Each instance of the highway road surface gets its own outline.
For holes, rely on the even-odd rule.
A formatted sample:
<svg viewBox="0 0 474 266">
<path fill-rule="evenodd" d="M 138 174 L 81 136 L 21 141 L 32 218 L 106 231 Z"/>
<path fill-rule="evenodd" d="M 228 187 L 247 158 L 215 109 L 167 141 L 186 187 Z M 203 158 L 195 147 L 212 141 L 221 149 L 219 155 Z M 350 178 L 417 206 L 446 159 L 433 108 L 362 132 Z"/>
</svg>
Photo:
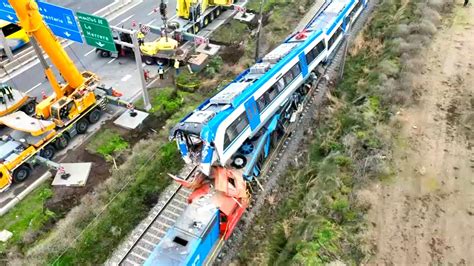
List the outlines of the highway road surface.
<svg viewBox="0 0 474 266">
<path fill-rule="evenodd" d="M 124 93 L 124 98 L 130 98 L 140 93 L 140 82 L 136 66 L 133 55 L 129 57 L 117 58 L 102 58 L 96 53 L 94 48 L 86 44 L 72 43 L 65 44 L 66 51 L 79 69 L 92 71 L 100 77 L 102 83 L 115 88 Z M 118 26 L 122 26 L 126 28 L 131 28 L 133 22 L 156 26 L 161 26 L 162 22 L 159 14 L 156 10 L 159 1 L 147 0 L 134 0 L 131 4 L 119 13 L 111 14 L 108 18 L 110 25 Z M 33 96 L 40 97 L 43 90 L 48 96 L 52 91 L 51 88 L 43 73 L 42 67 L 37 60 L 12 73 L 9 73 L 3 80 L 21 91 L 26 92 Z M 112 0 L 105 1 L 87 0 L 76 1 L 74 0 L 51 0 L 49 2 L 69 7 L 76 11 L 80 11 L 92 13 L 112 2 Z M 168 16 L 171 17 L 175 16 L 176 5 L 175 1 L 170 1 L 168 8 Z M 158 37 L 149 34 L 146 40 L 152 40 Z"/>
</svg>

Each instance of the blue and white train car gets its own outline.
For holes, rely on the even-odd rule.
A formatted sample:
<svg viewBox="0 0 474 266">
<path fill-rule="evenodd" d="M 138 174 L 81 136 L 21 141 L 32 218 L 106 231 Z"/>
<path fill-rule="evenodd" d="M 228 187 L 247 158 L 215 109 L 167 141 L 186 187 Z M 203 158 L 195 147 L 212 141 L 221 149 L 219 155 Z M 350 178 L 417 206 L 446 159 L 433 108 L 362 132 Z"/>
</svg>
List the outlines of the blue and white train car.
<svg viewBox="0 0 474 266">
<path fill-rule="evenodd" d="M 182 215 L 178 219 L 176 223 L 167 233 L 153 251 L 151 256 L 144 263 L 145 266 L 166 265 L 202 265 L 219 239 L 219 213 L 218 209 L 212 202 L 212 195 L 195 200 L 192 204 L 188 205 Z"/>
<path fill-rule="evenodd" d="M 313 81 L 316 76 L 312 73 L 318 65 L 329 60 L 337 47 L 347 35 L 343 34 L 350 29 L 352 22 L 360 15 L 368 0 L 341 0 L 328 3 L 320 13 L 300 32 L 292 35 L 253 66 L 242 73 L 212 98 L 208 99 L 173 128 L 170 138 L 175 139 L 185 161 L 200 164 L 201 171 L 206 175 L 210 175 L 212 166 L 229 167 L 243 169 L 244 177 L 249 180 L 258 175 L 264 159 L 268 156 L 270 148 L 285 129 L 285 125 L 292 120 L 307 92 L 307 84 Z"/>
<path fill-rule="evenodd" d="M 271 148 L 292 121 L 296 121 L 295 116 L 301 108 L 301 104 L 311 86 L 305 86 L 314 81 L 316 75 L 312 73 L 320 64 L 329 61 L 336 48 L 346 36 L 344 33 L 349 30 L 366 5 L 368 0 L 342 0 L 328 2 L 320 13 L 300 32 L 293 34 L 256 64 L 242 73 L 217 94 L 203 103 L 194 111 L 181 120 L 172 130 L 170 137 L 176 140 L 185 162 L 198 163 L 203 174 L 210 176 L 212 166 L 243 170 L 239 171 L 247 181 L 259 175 L 261 167 Z M 195 200 L 187 207 L 175 226 L 171 228 L 144 265 L 203 265 L 219 239 L 219 232 L 228 227 L 218 226 L 227 219 L 211 199 L 211 193 Z"/>
</svg>

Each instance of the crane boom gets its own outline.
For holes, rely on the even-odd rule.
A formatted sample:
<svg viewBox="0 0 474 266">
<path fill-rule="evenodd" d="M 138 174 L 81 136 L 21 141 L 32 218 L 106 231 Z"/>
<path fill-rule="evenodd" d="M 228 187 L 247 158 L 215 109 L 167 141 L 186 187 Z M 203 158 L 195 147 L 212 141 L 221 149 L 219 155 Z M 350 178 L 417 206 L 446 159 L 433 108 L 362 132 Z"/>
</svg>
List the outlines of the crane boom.
<svg viewBox="0 0 474 266">
<path fill-rule="evenodd" d="M 83 85 L 84 79 L 80 71 L 75 66 L 73 62 L 69 57 L 59 42 L 44 22 L 41 15 L 37 4 L 35 0 L 8 0 L 18 16 L 20 26 L 31 36 L 37 41 L 49 57 L 54 65 L 58 70 L 71 88 L 75 89 Z M 64 89 L 54 85 L 53 83 L 53 89 L 55 89 L 56 97 L 59 98 L 64 95 Z"/>
</svg>

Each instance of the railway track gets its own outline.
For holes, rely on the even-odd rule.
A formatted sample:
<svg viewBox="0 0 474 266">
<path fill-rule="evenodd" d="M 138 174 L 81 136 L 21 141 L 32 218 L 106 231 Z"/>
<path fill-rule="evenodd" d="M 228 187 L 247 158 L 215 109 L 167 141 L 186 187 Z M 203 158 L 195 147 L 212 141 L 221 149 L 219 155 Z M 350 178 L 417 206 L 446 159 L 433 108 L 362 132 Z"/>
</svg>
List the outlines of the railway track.
<svg viewBox="0 0 474 266">
<path fill-rule="evenodd" d="M 109 261 L 105 265 L 122 265 L 127 266 L 138 265 L 142 265 L 151 254 L 153 250 L 159 243 L 170 227 L 174 225 L 177 219 L 183 212 L 187 204 L 187 197 L 193 192 L 177 184 L 173 184 L 172 188 L 166 193 L 167 195 L 166 199 L 158 204 L 159 208 L 154 209 L 149 216 L 147 222 L 139 227 L 139 231 L 135 234 L 133 234 L 133 240 L 127 243 L 126 247 L 123 247 L 121 252 L 120 252 Z M 185 179 L 187 179 L 195 174 L 197 167 L 195 166 L 184 169 L 188 172 Z"/>
<path fill-rule="evenodd" d="M 352 28 L 351 34 L 340 46 L 328 65 L 320 71 L 323 73 L 311 90 L 304 102 L 302 113 L 299 117 L 298 122 L 293 124 L 282 138 L 262 170 L 262 174 L 260 180 L 265 184 L 265 190 L 260 192 L 252 204 L 254 206 L 246 216 L 246 223 L 240 226 L 239 231 L 244 231 L 250 224 L 249 222 L 258 211 L 264 200 L 266 194 L 276 183 L 276 176 L 271 174 L 279 168 L 286 168 L 287 162 L 282 164 L 282 158 L 294 141 L 302 138 L 304 134 L 301 125 L 308 123 L 312 119 L 314 115 L 318 114 L 330 86 L 327 81 L 337 79 L 344 61 L 348 46 L 352 40 L 355 34 L 361 30 L 373 9 L 377 1 L 375 0 L 369 2 L 369 6 L 361 15 Z M 145 224 L 142 223 L 132 235 L 134 240 L 130 241 L 105 264 L 107 265 L 142 265 L 146 260 L 171 226 L 173 226 L 177 219 L 183 212 L 186 205 L 186 200 L 191 192 L 179 185 L 175 184 L 168 193 L 168 197 L 160 207 L 152 211 Z M 214 262 L 221 264 L 222 262 L 218 255 L 222 249 L 222 252 L 229 253 L 224 242 L 220 242 L 214 251 L 210 259 L 206 260 L 208 265 Z M 186 178 L 192 177 L 196 170 L 196 166 L 191 169 L 189 168 L 182 172 L 187 173 Z M 242 236 L 241 232 L 236 232 L 232 246 L 241 241 Z"/>
<path fill-rule="evenodd" d="M 272 189 L 276 187 L 279 177 L 285 173 L 291 162 L 301 154 L 300 146 L 301 140 L 305 138 L 308 129 L 314 126 L 314 122 L 324 106 L 323 102 L 327 99 L 326 94 L 333 86 L 331 83 L 339 79 L 346 56 L 348 48 L 358 32 L 361 31 L 378 2 L 377 0 L 370 0 L 368 6 L 354 24 L 347 39 L 342 43 L 328 64 L 323 68 L 316 84 L 309 93 L 305 101 L 303 111 L 299 118 L 281 139 L 279 144 L 269 158 L 263 170 L 259 179 L 263 186 L 264 190 L 261 190 L 252 197 L 251 207 L 245 214 L 240 224 L 232 236 L 232 243 L 219 242 L 212 254 L 212 258 L 209 258 L 206 265 L 226 265 L 230 264 L 233 257 L 238 254 L 237 248 L 245 236 L 244 232 L 251 228 L 253 219 L 265 204 L 266 196 L 272 193 Z"/>
</svg>

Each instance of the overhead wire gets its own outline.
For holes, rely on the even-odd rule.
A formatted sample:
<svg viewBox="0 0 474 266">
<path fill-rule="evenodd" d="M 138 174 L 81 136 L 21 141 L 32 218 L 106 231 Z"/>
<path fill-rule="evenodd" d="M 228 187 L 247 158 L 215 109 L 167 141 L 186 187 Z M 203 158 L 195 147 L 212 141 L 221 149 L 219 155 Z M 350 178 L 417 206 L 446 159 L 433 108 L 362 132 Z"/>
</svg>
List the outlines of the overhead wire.
<svg viewBox="0 0 474 266">
<path fill-rule="evenodd" d="M 54 261 L 54 262 L 51 264 L 56 265 L 60 258 L 66 254 L 69 248 L 71 248 L 73 244 L 77 242 L 79 239 L 99 218 L 108 208 L 113 201 L 118 197 L 131 182 L 133 179 L 134 175 L 129 175 L 126 180 L 125 178 L 125 183 L 120 189 L 102 208 L 96 216 L 92 218 L 92 219 L 84 228 L 73 240 Z M 137 173 L 143 170 L 145 166 L 147 166 L 156 156 L 159 153 L 160 149 L 156 149 L 156 152 L 151 155 L 137 170 L 136 173 Z"/>
</svg>

